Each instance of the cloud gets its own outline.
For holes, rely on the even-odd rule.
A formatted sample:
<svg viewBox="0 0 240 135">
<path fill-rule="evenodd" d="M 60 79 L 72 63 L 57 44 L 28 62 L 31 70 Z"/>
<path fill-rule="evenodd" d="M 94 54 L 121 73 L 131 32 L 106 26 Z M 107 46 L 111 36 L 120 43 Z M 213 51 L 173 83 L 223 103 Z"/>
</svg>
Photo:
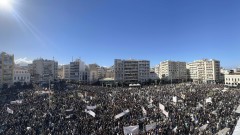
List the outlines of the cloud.
<svg viewBox="0 0 240 135">
<path fill-rule="evenodd" d="M 20 58 L 15 60 L 15 64 L 18 64 L 22 66 L 25 66 L 32 63 L 32 60 L 30 60 L 26 57 L 22 58 Z"/>
</svg>

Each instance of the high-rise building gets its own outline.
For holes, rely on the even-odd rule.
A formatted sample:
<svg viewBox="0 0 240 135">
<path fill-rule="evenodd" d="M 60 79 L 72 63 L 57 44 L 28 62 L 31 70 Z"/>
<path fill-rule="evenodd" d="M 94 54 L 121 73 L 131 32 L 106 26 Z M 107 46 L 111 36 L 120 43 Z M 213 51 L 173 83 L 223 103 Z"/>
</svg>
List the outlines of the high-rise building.
<svg viewBox="0 0 240 135">
<path fill-rule="evenodd" d="M 211 59 L 210 60 L 206 59 L 202 59 L 204 60 L 197 60 L 191 63 L 189 63 L 188 62 L 187 67 L 189 71 L 189 75 L 188 76 L 194 81 L 192 82 L 201 83 L 214 83 L 219 82 L 220 78 L 220 61 Z"/>
<path fill-rule="evenodd" d="M 0 86 L 1 88 L 4 84 L 8 85 L 8 86 L 13 84 L 13 80 L 14 64 L 14 55 L 7 54 L 6 52 L 2 52 L 0 55 Z"/>
<path fill-rule="evenodd" d="M 186 62 L 172 61 L 167 60 L 169 61 L 164 61 L 160 63 L 159 67 L 158 71 L 159 69 L 159 78 L 163 80 L 169 81 L 173 81 L 177 82 L 182 81 L 180 82 L 188 80 L 187 79 L 187 75 Z"/>
<path fill-rule="evenodd" d="M 37 59 L 33 61 L 33 66 L 32 64 L 33 72 L 33 76 L 32 74 L 34 82 L 44 82 L 53 81 L 53 80 L 58 78 L 58 62 L 57 62 L 53 60 L 51 60 Z"/>
<path fill-rule="evenodd" d="M 99 80 L 97 79 L 100 79 L 98 72 L 98 71 L 100 68 L 100 66 L 96 64 L 89 64 L 89 79 L 90 83 L 94 83 L 95 82 Z"/>
<path fill-rule="evenodd" d="M 79 59 L 75 60 L 74 62 L 70 62 L 70 80 L 75 81 L 77 81 L 83 83 L 88 83 L 89 81 L 89 69 L 85 64 L 84 62 Z"/>
<path fill-rule="evenodd" d="M 134 59 L 129 60 L 125 60 L 115 59 L 114 66 L 114 71 L 115 73 L 114 78 L 115 76 L 115 81 L 120 82 L 124 82 L 129 84 L 132 83 L 141 83 L 145 82 L 149 79 L 150 67 L 150 62 L 146 60 L 132 60 Z"/>
</svg>

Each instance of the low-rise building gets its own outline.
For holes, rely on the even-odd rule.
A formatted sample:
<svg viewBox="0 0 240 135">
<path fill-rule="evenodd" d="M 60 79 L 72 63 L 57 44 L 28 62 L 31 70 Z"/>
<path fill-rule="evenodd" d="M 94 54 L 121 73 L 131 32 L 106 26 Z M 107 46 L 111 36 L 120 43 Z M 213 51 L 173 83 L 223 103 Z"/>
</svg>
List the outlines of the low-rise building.
<svg viewBox="0 0 240 135">
<path fill-rule="evenodd" d="M 30 82 L 31 77 L 30 79 L 30 74 L 28 70 L 28 69 L 21 67 L 16 67 L 14 68 L 14 72 L 13 83 L 21 82 L 19 83 L 24 84 L 25 83 L 29 84 Z"/>
<path fill-rule="evenodd" d="M 225 84 L 226 86 L 235 87 L 240 86 L 240 73 L 233 73 L 229 74 L 226 74 L 225 77 Z"/>
</svg>

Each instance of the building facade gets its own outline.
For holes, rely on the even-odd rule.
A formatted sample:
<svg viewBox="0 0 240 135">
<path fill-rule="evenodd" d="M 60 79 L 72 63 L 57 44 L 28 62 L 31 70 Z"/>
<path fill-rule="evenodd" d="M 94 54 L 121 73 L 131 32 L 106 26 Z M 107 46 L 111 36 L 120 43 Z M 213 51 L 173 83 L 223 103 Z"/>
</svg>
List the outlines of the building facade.
<svg viewBox="0 0 240 135">
<path fill-rule="evenodd" d="M 202 59 L 204 60 L 198 60 L 187 64 L 187 67 L 189 71 L 189 75 L 188 75 L 191 80 L 196 83 L 218 83 L 220 80 L 220 61 L 211 59 L 210 60 L 206 59 Z"/>
<path fill-rule="evenodd" d="M 81 83 L 88 83 L 89 81 L 89 68 L 86 66 L 84 62 L 79 59 L 75 60 L 74 62 L 70 62 L 70 80 L 73 81 L 77 81 Z"/>
<path fill-rule="evenodd" d="M 69 80 L 70 78 L 70 65 L 68 64 L 64 65 L 63 66 L 63 79 L 65 80 Z"/>
<path fill-rule="evenodd" d="M 239 88 L 240 84 L 240 73 L 233 73 L 229 74 L 225 74 L 225 85 L 228 86 L 233 87 L 237 87 L 238 86 Z"/>
<path fill-rule="evenodd" d="M 30 82 L 31 77 L 29 72 L 28 69 L 21 67 L 16 67 L 14 68 L 14 72 L 13 83 L 21 82 L 19 83 L 23 84 L 25 83 L 29 84 Z"/>
<path fill-rule="evenodd" d="M 182 82 L 187 80 L 187 75 L 186 62 L 172 61 L 167 60 L 169 61 L 164 61 L 160 63 L 159 67 L 157 67 L 159 71 L 158 74 L 160 75 L 158 75 L 160 79 L 168 81 Z"/>
<path fill-rule="evenodd" d="M 133 83 L 141 83 L 145 82 L 149 79 L 150 67 L 150 62 L 146 60 L 125 60 L 115 59 L 114 66 L 114 73 L 115 81 L 119 82 L 123 82 L 128 84 Z"/>
<path fill-rule="evenodd" d="M 13 84 L 13 80 L 14 68 L 14 55 L 7 54 L 6 52 L 2 52 L 0 55 L 0 88 L 5 84 L 9 86 Z"/>
<path fill-rule="evenodd" d="M 32 74 L 34 82 L 48 82 L 49 80 L 52 81 L 55 79 L 58 79 L 58 62 L 57 62 L 53 60 L 51 60 L 37 59 L 33 61 L 33 66 L 32 64 L 33 72 L 33 76 Z"/>
</svg>

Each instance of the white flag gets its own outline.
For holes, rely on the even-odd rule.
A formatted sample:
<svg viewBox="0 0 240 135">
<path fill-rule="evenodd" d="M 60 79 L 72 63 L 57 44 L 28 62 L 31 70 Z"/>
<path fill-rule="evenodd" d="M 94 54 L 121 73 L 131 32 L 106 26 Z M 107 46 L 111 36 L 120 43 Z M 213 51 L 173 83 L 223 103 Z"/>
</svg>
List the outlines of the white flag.
<svg viewBox="0 0 240 135">
<path fill-rule="evenodd" d="M 173 130 L 173 132 L 177 133 L 177 125 Z"/>
<path fill-rule="evenodd" d="M 130 112 L 129 109 L 125 110 L 124 112 L 120 113 L 113 118 L 117 119 L 121 117 Z"/>
<path fill-rule="evenodd" d="M 7 112 L 11 114 L 13 114 L 13 110 L 7 107 Z"/>
<path fill-rule="evenodd" d="M 86 110 L 84 111 L 94 117 L 97 115 L 93 112 L 94 111 L 89 110 Z"/>
<path fill-rule="evenodd" d="M 167 117 L 169 116 L 169 113 L 167 111 L 163 110 L 163 114 Z"/>
<path fill-rule="evenodd" d="M 23 100 L 14 100 L 16 101 L 11 101 L 10 104 L 22 104 Z"/>
<path fill-rule="evenodd" d="M 138 135 L 139 133 L 139 125 L 135 125 L 137 126 L 133 126 L 123 127 L 124 133 L 124 135 L 130 135 L 128 134 L 134 135 Z"/>
</svg>

